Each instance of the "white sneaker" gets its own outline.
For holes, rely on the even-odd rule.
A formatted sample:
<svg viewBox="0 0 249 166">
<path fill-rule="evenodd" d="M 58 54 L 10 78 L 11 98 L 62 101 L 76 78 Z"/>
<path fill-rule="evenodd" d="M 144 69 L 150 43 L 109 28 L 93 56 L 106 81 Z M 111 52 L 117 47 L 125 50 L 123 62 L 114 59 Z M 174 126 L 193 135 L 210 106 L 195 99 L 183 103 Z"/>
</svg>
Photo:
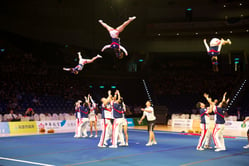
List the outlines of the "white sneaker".
<svg viewBox="0 0 249 166">
<path fill-rule="evenodd" d="M 196 150 L 201 151 L 203 151 L 205 149 L 201 147 L 200 148 L 196 148 Z"/>
<path fill-rule="evenodd" d="M 105 148 L 107 146 L 103 145 L 98 145 L 99 148 Z"/>
<path fill-rule="evenodd" d="M 219 148 L 215 149 L 215 152 L 224 151 L 227 149 L 225 148 Z"/>
<path fill-rule="evenodd" d="M 125 143 L 125 146 L 128 146 L 128 143 Z"/>
<path fill-rule="evenodd" d="M 89 138 L 93 137 L 92 133 L 89 137 L 91 137 Z"/>
<path fill-rule="evenodd" d="M 152 144 L 153 143 L 149 142 L 145 145 L 148 146 L 152 146 Z"/>
<path fill-rule="evenodd" d="M 117 146 L 116 145 L 113 145 L 109 146 L 109 148 L 117 148 Z"/>
<path fill-rule="evenodd" d="M 249 144 L 245 146 L 243 146 L 244 149 L 248 149 L 249 148 Z"/>
<path fill-rule="evenodd" d="M 93 137 L 97 138 L 99 136 L 96 135 Z"/>
<path fill-rule="evenodd" d="M 208 145 L 206 145 L 205 144 L 204 149 L 212 149 L 212 147 Z"/>
<path fill-rule="evenodd" d="M 126 146 L 126 144 L 124 143 L 120 143 L 119 146 Z"/>
<path fill-rule="evenodd" d="M 152 145 L 156 145 L 158 143 L 156 142 L 152 142 Z"/>
<path fill-rule="evenodd" d="M 98 54 L 97 57 L 98 58 L 102 58 L 102 56 Z"/>
<path fill-rule="evenodd" d="M 83 135 L 85 136 L 81 136 L 84 138 L 88 137 L 88 135 Z"/>
<path fill-rule="evenodd" d="M 129 20 L 135 20 L 136 18 L 136 16 L 132 16 L 134 17 L 129 17 Z"/>
</svg>

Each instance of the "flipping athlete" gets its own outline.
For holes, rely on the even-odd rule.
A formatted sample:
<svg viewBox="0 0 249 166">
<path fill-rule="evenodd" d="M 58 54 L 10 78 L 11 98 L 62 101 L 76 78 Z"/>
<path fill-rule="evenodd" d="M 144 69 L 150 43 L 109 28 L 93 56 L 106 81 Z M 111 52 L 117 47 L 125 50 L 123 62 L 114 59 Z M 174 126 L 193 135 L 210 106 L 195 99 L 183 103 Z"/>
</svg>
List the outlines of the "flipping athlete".
<svg viewBox="0 0 249 166">
<path fill-rule="evenodd" d="M 99 20 L 99 22 L 103 27 L 107 29 L 109 33 L 111 38 L 112 38 L 112 43 L 108 45 L 105 45 L 102 49 L 101 51 L 103 52 L 105 49 L 110 48 L 114 49 L 116 57 L 120 59 L 124 56 L 123 55 L 122 51 L 124 52 L 127 57 L 128 54 L 126 50 L 123 46 L 120 45 L 120 42 L 119 33 L 121 33 L 127 25 L 131 22 L 137 18 L 134 15 L 133 17 L 129 17 L 129 19 L 123 23 L 123 24 L 116 28 L 116 29 L 108 25 L 101 20 Z"/>
<path fill-rule="evenodd" d="M 218 55 L 220 55 L 220 53 L 222 45 L 231 44 L 231 43 L 230 39 L 225 40 L 222 38 L 220 39 L 216 38 L 212 38 L 210 42 L 210 46 L 209 47 L 205 38 L 203 41 L 205 46 L 207 50 L 208 55 L 212 56 L 211 57 L 211 59 L 213 70 L 214 72 L 218 72 L 219 71 L 218 66 Z"/>
<path fill-rule="evenodd" d="M 74 74 L 76 75 L 77 74 L 82 70 L 85 64 L 91 63 L 95 61 L 96 59 L 101 58 L 103 57 L 99 55 L 98 55 L 94 57 L 91 59 L 83 59 L 80 52 L 78 52 L 78 55 L 79 61 L 77 66 L 73 68 L 65 68 L 64 66 L 63 70 L 68 71 L 69 71 Z"/>
</svg>

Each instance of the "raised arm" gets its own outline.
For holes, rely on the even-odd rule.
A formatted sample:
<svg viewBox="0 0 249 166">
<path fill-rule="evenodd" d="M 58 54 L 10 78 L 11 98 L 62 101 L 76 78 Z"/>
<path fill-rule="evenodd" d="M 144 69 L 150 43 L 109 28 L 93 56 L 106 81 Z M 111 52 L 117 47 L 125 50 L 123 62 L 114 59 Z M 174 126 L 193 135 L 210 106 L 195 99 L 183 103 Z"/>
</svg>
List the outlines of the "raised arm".
<svg viewBox="0 0 249 166">
<path fill-rule="evenodd" d="M 124 52 L 126 56 L 128 56 L 128 52 L 127 51 L 124 47 L 120 45 L 120 49 Z"/>
<path fill-rule="evenodd" d="M 219 45 L 218 46 L 218 51 L 220 51 L 222 47 L 222 45 L 224 41 L 224 39 L 222 38 Z"/>
<path fill-rule="evenodd" d="M 93 107 L 96 107 L 96 104 L 92 98 L 92 97 L 89 93 L 89 98 L 91 102 Z"/>
<path fill-rule="evenodd" d="M 243 121 L 243 123 L 247 123 L 245 122 L 249 120 L 249 117 L 248 117 Z"/>
<path fill-rule="evenodd" d="M 203 40 L 203 41 L 207 51 L 208 53 L 209 51 L 210 50 L 208 45 L 205 38 L 204 40 Z"/>
<path fill-rule="evenodd" d="M 101 50 L 101 52 L 104 52 L 106 49 L 111 48 L 111 45 L 105 45 Z"/>
<path fill-rule="evenodd" d="M 108 94 L 107 102 L 110 102 L 112 98 L 111 89 L 110 91 L 109 89 Z"/>
<path fill-rule="evenodd" d="M 85 102 L 89 104 L 89 98 L 85 96 L 84 95 L 85 101 Z"/>
<path fill-rule="evenodd" d="M 115 95 L 117 95 L 117 97 L 116 101 L 120 101 L 120 99 L 121 99 L 119 90 L 116 90 Z"/>
<path fill-rule="evenodd" d="M 122 104 L 124 112 L 126 112 L 126 106 L 124 102 Z"/>
<path fill-rule="evenodd" d="M 211 99 L 207 93 L 204 93 L 203 95 L 206 99 L 210 105 L 214 104 L 213 100 L 212 102 L 212 97 Z"/>
</svg>

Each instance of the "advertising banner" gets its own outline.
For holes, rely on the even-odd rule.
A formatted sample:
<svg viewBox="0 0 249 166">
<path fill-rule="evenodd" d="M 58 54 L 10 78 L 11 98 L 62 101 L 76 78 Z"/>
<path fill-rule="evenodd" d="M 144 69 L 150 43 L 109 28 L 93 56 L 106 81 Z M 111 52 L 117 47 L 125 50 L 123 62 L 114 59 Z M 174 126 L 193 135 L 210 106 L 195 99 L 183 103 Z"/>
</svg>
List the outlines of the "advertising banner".
<svg viewBox="0 0 249 166">
<path fill-rule="evenodd" d="M 20 134 L 33 133 L 37 133 L 37 126 L 35 121 L 22 121 L 20 122 L 8 122 L 10 131 L 10 134 Z"/>
<path fill-rule="evenodd" d="M 0 125 L 0 134 L 9 134 L 10 132 L 8 122 L 1 122 Z"/>
</svg>

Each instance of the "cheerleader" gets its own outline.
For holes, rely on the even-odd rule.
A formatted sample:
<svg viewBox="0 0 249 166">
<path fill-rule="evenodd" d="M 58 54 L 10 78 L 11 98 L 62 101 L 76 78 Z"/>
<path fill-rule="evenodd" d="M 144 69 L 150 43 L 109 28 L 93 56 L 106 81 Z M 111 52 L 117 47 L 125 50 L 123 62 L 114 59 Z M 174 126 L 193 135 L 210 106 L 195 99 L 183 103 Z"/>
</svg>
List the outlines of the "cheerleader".
<svg viewBox="0 0 249 166">
<path fill-rule="evenodd" d="M 248 149 L 249 147 L 249 128 L 247 132 L 248 144 L 242 147 L 245 149 Z M 246 124 L 246 120 L 247 122 L 249 119 L 249 117 L 247 117 L 243 122 L 243 124 Z"/>
<path fill-rule="evenodd" d="M 222 38 L 221 40 L 217 38 L 212 38 L 210 42 L 210 46 L 209 47 L 205 38 L 203 41 L 205 46 L 208 54 L 209 55 L 211 56 L 211 60 L 213 69 L 214 72 L 218 72 L 219 71 L 218 66 L 218 55 L 220 55 L 220 53 L 222 45 L 231 44 L 231 43 L 230 39 L 225 40 Z"/>
<path fill-rule="evenodd" d="M 100 148 L 106 147 L 107 143 L 107 141 L 110 137 L 110 133 L 112 128 L 111 120 L 112 118 L 113 120 L 111 103 L 112 97 L 110 89 L 108 92 L 108 97 L 106 98 L 102 98 L 101 100 L 102 104 L 101 108 L 102 112 L 102 116 L 101 123 L 102 131 L 99 143 L 98 142 L 98 147 L 102 147 Z"/>
<path fill-rule="evenodd" d="M 89 108 L 89 102 L 85 96 L 85 98 L 86 100 L 84 104 L 82 104 L 84 105 L 80 107 L 80 114 L 81 118 L 79 122 L 78 134 L 79 133 L 80 133 L 80 137 L 82 136 L 83 138 L 88 137 L 87 132 L 87 128 L 89 120 L 88 118 L 88 114 L 90 109 Z M 82 134 L 81 132 L 82 130 Z"/>
<path fill-rule="evenodd" d="M 142 121 L 146 116 L 148 124 L 149 139 L 147 144 L 145 145 L 148 146 L 152 146 L 153 144 L 157 144 L 154 133 L 154 130 L 156 118 L 154 114 L 154 110 L 152 106 L 151 107 L 151 103 L 152 102 L 148 101 L 146 103 L 146 108 L 142 108 L 141 111 L 143 111 L 143 115 L 139 121 L 139 123 L 140 125 Z"/>
<path fill-rule="evenodd" d="M 122 140 L 117 141 L 121 143 L 121 144 L 118 145 L 121 146 L 128 146 L 128 123 L 126 117 L 125 119 L 126 106 L 124 102 L 123 103 L 123 99 L 121 96 L 121 102 L 123 106 L 123 110 L 122 119 L 121 125 L 123 129 L 123 132 L 122 133 L 122 129 L 121 132 L 119 134 L 119 138 L 122 138 L 123 137 L 123 133 L 124 132 L 125 138 L 125 144 L 122 144 Z"/>
<path fill-rule="evenodd" d="M 73 68 L 65 68 L 64 66 L 63 70 L 68 71 L 69 71 L 74 74 L 77 75 L 79 72 L 80 71 L 82 70 L 85 64 L 91 63 L 95 61 L 96 59 L 101 58 L 103 57 L 99 55 L 98 55 L 94 57 L 91 59 L 83 59 L 80 52 L 78 52 L 78 55 L 79 61 L 77 66 Z"/>
<path fill-rule="evenodd" d="M 106 28 L 109 33 L 111 38 L 112 38 L 112 43 L 103 47 L 101 51 L 102 51 L 102 52 L 108 48 L 110 48 L 114 49 L 115 54 L 117 58 L 121 59 L 123 56 L 122 50 L 124 52 L 127 57 L 128 54 L 126 50 L 123 46 L 120 45 L 120 42 L 119 33 L 121 33 L 127 25 L 131 22 L 137 18 L 134 15 L 133 17 L 129 17 L 129 19 L 123 23 L 123 24 L 116 28 L 116 29 L 108 25 L 101 20 L 99 20 L 99 23 L 105 28 Z"/>
<path fill-rule="evenodd" d="M 213 112 L 212 111 L 212 107 L 208 107 L 206 108 L 205 104 L 201 102 L 199 102 L 196 104 L 197 110 L 198 108 L 200 112 L 201 124 L 200 122 L 201 135 L 199 139 L 199 140 L 196 150 L 197 150 L 201 151 L 205 149 L 203 147 L 204 145 L 204 144 L 208 145 L 210 141 L 209 123 L 210 119 L 209 118 L 209 113 Z"/>
<path fill-rule="evenodd" d="M 89 102 L 90 113 L 89 114 L 90 130 L 90 136 L 88 137 L 93 137 L 92 130 L 93 130 L 93 126 L 94 126 L 95 132 L 95 137 L 97 137 L 97 131 L 98 133 L 97 128 L 97 120 L 96 111 L 95 113 L 97 106 L 96 108 L 96 103 L 95 103 L 90 95 L 88 95 L 88 99 L 92 102 Z"/>
<path fill-rule="evenodd" d="M 215 151 L 217 152 L 226 150 L 223 134 L 224 129 L 225 125 L 225 108 L 226 108 L 229 101 L 229 99 L 226 99 L 226 93 L 227 95 L 226 91 L 223 96 L 223 98 L 221 102 L 216 106 L 217 105 L 213 104 L 215 117 L 215 126 L 213 130 L 213 137 L 215 145 Z"/>
<path fill-rule="evenodd" d="M 80 114 L 81 116 L 80 111 L 80 109 L 82 101 L 80 100 L 78 100 L 75 104 L 75 112 L 76 118 L 75 122 L 76 126 L 75 129 L 75 133 L 74 137 L 77 138 L 81 137 L 80 136 L 80 132 L 78 132 L 79 130 L 79 123 L 81 118 Z"/>
<path fill-rule="evenodd" d="M 123 134 L 119 134 L 122 133 L 122 129 L 123 115 L 123 107 L 119 91 L 117 89 L 116 91 L 113 100 L 114 100 L 112 104 L 113 110 L 113 115 L 114 119 L 112 127 L 112 145 L 108 147 L 113 148 L 117 148 L 118 137 L 119 135 L 119 140 L 121 141 L 121 145 L 125 145 L 124 138 L 123 139 Z"/>
</svg>

